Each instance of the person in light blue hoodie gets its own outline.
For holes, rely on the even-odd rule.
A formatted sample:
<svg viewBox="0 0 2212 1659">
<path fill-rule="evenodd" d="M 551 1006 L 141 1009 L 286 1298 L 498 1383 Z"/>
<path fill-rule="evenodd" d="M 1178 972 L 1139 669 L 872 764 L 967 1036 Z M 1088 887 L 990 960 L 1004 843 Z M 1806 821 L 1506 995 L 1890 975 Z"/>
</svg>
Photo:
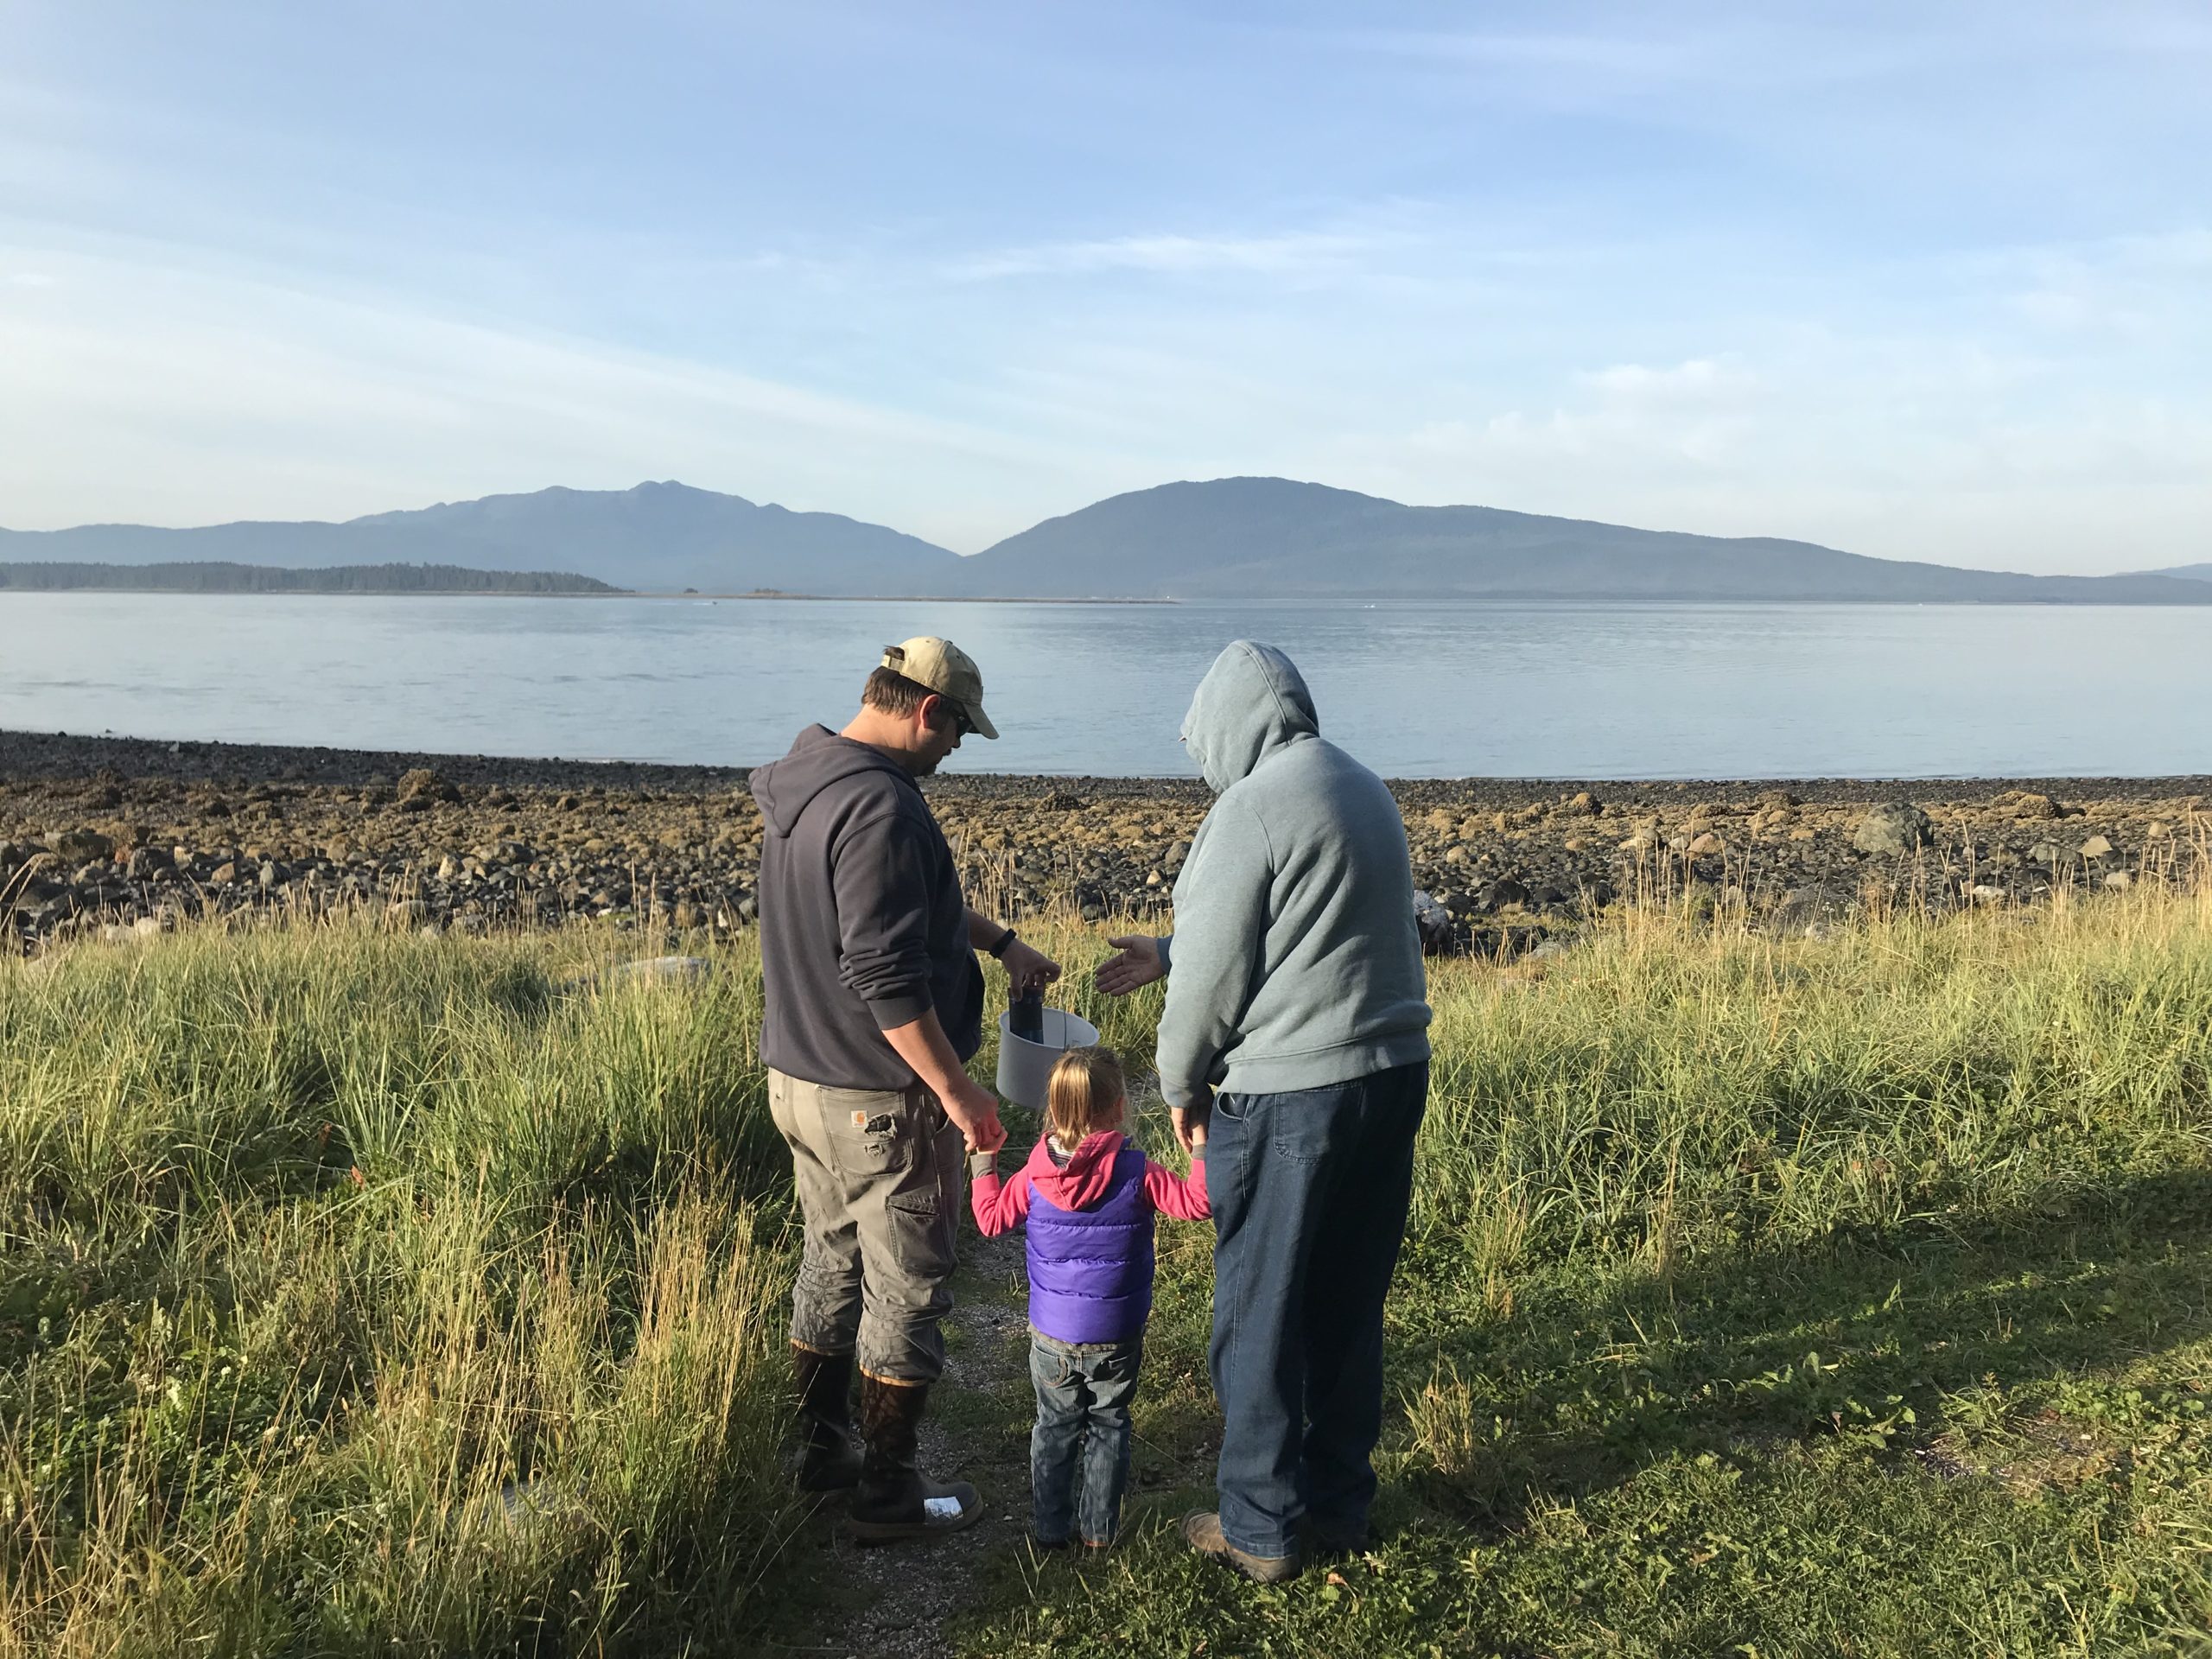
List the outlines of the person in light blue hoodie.
<svg viewBox="0 0 2212 1659">
<path fill-rule="evenodd" d="M 1408 1214 L 1414 1141 L 1427 1103 L 1430 1021 L 1403 820 L 1381 779 L 1324 738 L 1306 682 L 1280 649 L 1241 639 L 1224 649 L 1197 689 L 1182 738 L 1216 798 L 1175 883 L 1173 938 L 1120 937 L 1096 982 L 1111 995 L 1168 977 L 1156 1050 L 1162 1090 L 1186 1147 L 1193 1124 L 1210 1122 L 1209 1166 L 1217 1233 L 1211 1376 L 1226 1421 L 1217 1471 L 1218 1510 L 1185 1516 L 1183 1533 L 1194 1547 L 1270 1583 L 1300 1570 L 1300 1526 L 1320 1552 L 1363 1548 L 1376 1483 L 1370 1458 L 1381 1423 L 1383 1306 Z"/>
</svg>

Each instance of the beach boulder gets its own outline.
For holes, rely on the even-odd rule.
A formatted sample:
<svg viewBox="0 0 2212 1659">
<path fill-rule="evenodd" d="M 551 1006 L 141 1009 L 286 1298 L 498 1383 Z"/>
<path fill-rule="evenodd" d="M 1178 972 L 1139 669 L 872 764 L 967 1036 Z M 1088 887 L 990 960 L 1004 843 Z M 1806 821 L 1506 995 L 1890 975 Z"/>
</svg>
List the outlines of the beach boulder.
<svg viewBox="0 0 2212 1659">
<path fill-rule="evenodd" d="M 1902 855 L 1915 851 L 1933 841 L 1933 823 L 1926 813 L 1907 801 L 1878 804 L 1862 817 L 1854 831 L 1853 845 L 1860 852 L 1875 855 Z"/>
</svg>

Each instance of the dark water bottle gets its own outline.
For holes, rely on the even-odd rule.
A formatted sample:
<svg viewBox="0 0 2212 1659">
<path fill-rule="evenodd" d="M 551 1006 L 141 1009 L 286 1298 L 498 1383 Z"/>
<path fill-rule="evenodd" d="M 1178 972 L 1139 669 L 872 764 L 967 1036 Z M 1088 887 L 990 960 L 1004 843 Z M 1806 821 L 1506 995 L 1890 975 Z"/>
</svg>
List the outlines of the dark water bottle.
<svg viewBox="0 0 2212 1659">
<path fill-rule="evenodd" d="M 1008 1028 L 1012 1034 L 1034 1043 L 1043 1043 L 1043 1007 L 1041 987 L 1033 987 L 1027 989 L 1010 992 Z"/>
</svg>

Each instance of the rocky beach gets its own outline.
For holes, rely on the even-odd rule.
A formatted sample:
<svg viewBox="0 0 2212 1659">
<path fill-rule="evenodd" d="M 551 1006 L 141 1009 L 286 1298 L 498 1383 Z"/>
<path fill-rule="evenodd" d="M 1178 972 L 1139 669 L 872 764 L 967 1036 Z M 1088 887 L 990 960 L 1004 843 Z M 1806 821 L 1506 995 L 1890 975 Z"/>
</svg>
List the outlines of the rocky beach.
<svg viewBox="0 0 2212 1659">
<path fill-rule="evenodd" d="M 0 937 L 18 951 L 87 932 L 120 940 L 161 931 L 189 918 L 366 912 L 398 927 L 474 930 L 594 921 L 665 937 L 749 926 L 762 830 L 742 769 L 383 753 L 0 732 Z M 2212 826 L 2212 777 L 2154 779 L 1580 782 L 1475 779 L 1395 783 L 1408 827 L 1425 935 L 1433 950 L 1510 956 L 1542 946 L 1612 902 L 1658 896 L 1786 932 L 1866 905 L 1923 904 L 1932 909 L 2038 902 L 2056 890 L 2100 891 L 2195 877 Z M 929 780 L 928 792 L 967 872 L 975 903 L 1014 918 L 1065 903 L 1090 918 L 1160 913 L 1209 798 L 1195 780 L 948 775 Z"/>
</svg>

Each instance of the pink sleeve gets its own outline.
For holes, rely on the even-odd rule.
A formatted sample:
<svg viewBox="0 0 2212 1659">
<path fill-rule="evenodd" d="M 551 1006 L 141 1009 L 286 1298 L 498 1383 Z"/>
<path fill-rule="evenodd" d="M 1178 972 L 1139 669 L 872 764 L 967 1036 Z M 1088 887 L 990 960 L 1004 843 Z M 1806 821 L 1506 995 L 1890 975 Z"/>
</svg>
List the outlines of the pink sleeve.
<svg viewBox="0 0 2212 1659">
<path fill-rule="evenodd" d="M 970 1186 L 971 1210 L 979 1230 L 984 1236 L 995 1236 L 1009 1231 L 1023 1220 L 1030 1205 L 1031 1184 L 1026 1170 L 1017 1171 L 1011 1181 L 1004 1181 L 995 1172 L 975 1179 Z"/>
<path fill-rule="evenodd" d="M 1158 1163 L 1147 1160 L 1146 1170 L 1146 1191 L 1154 1210 L 1173 1218 L 1190 1220 L 1209 1219 L 1211 1213 L 1206 1183 L 1205 1158 L 1197 1156 L 1192 1160 L 1189 1177 L 1180 1177 Z"/>
</svg>

